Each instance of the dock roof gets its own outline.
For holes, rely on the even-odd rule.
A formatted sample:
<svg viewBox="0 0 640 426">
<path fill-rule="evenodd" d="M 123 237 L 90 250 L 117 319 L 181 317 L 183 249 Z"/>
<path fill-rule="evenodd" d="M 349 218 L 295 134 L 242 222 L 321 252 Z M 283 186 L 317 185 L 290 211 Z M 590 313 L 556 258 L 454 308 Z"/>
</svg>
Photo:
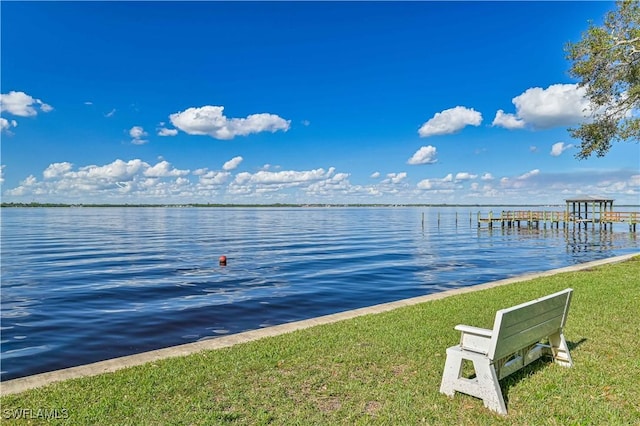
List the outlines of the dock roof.
<svg viewBox="0 0 640 426">
<path fill-rule="evenodd" d="M 593 195 L 586 195 L 584 196 L 577 197 L 571 198 L 564 200 L 568 203 L 573 202 L 612 202 L 615 200 L 612 198 L 605 197 Z"/>
</svg>

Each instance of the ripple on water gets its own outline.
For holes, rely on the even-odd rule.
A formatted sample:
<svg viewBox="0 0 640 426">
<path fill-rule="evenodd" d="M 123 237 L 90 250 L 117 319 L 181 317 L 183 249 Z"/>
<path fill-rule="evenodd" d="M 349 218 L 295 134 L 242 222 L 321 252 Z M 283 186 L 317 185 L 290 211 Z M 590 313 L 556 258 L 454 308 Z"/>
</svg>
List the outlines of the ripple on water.
<svg viewBox="0 0 640 426">
<path fill-rule="evenodd" d="M 219 209 L 155 208 L 23 209 L 2 209 L 2 284 L 0 315 L 2 319 L 2 380 L 245 331 L 430 293 L 637 251 L 640 246 L 635 235 L 616 229 L 612 232 L 547 230 L 479 229 L 461 220 L 456 227 L 453 209 L 405 208 L 227 208 Z M 476 214 L 476 209 L 458 209 L 461 218 Z M 218 266 L 218 257 L 224 254 L 228 259 L 227 267 Z"/>
</svg>

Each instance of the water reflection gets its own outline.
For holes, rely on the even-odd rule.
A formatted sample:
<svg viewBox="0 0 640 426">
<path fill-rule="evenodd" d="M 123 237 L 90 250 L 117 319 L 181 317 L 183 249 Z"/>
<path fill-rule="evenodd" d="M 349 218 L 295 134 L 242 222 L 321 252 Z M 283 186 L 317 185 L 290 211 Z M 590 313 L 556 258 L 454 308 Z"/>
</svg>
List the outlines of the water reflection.
<svg viewBox="0 0 640 426">
<path fill-rule="evenodd" d="M 515 227 L 495 227 L 493 228 L 478 228 L 478 237 L 509 237 L 520 242 L 528 242 L 535 245 L 544 246 L 556 246 L 560 240 L 565 244 L 567 254 L 573 254 L 603 252 L 608 252 L 635 245 L 638 243 L 636 232 L 621 232 L 611 229 L 599 228 L 587 229 L 576 227 L 557 228 Z"/>
</svg>

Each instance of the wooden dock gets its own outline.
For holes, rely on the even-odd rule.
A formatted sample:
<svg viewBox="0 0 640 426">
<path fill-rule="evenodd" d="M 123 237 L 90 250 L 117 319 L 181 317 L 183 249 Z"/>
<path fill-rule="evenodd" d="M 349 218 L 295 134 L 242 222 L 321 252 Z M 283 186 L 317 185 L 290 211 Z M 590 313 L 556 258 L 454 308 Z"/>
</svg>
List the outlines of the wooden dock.
<svg viewBox="0 0 640 426">
<path fill-rule="evenodd" d="M 601 212 L 590 217 L 585 217 L 564 211 L 560 212 L 556 211 L 529 211 L 503 211 L 498 214 L 490 212 L 484 218 L 479 212 L 477 218 L 478 228 L 485 224 L 490 228 L 492 228 L 499 223 L 501 227 L 515 227 L 519 228 L 523 226 L 530 228 L 537 228 L 549 226 L 559 228 L 561 224 L 563 228 L 570 226 L 575 226 L 587 228 L 588 224 L 592 224 L 593 229 L 597 225 L 607 230 L 607 226 L 612 227 L 614 223 L 627 223 L 630 231 L 636 232 L 637 225 L 640 221 L 640 212 L 617 212 L 609 211 Z"/>
</svg>

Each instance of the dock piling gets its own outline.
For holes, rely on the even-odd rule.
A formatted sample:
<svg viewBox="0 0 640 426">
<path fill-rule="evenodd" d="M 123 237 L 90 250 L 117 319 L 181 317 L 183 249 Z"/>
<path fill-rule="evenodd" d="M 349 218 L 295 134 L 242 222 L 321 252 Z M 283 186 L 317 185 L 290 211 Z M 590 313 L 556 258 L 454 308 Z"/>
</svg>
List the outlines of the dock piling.
<svg viewBox="0 0 640 426">
<path fill-rule="evenodd" d="M 556 230 L 560 228 L 560 221 L 564 230 L 571 225 L 575 228 L 582 229 L 587 229 L 590 222 L 592 226 L 592 230 L 596 230 L 596 223 L 600 229 L 607 229 L 607 224 L 613 229 L 613 223 L 627 223 L 629 227 L 629 232 L 636 232 L 638 223 L 640 222 L 640 213 L 636 212 L 601 212 L 599 216 L 596 211 L 596 214 L 589 217 L 585 211 L 583 215 L 569 214 L 565 212 L 541 211 L 502 211 L 499 217 L 490 210 L 485 218 L 479 211 L 477 214 L 477 224 L 479 229 L 485 222 L 489 228 L 493 228 L 494 222 L 500 222 L 502 227 L 516 227 L 520 229 L 523 221 L 528 229 L 547 229 L 548 226 L 553 229 L 555 223 Z"/>
</svg>

